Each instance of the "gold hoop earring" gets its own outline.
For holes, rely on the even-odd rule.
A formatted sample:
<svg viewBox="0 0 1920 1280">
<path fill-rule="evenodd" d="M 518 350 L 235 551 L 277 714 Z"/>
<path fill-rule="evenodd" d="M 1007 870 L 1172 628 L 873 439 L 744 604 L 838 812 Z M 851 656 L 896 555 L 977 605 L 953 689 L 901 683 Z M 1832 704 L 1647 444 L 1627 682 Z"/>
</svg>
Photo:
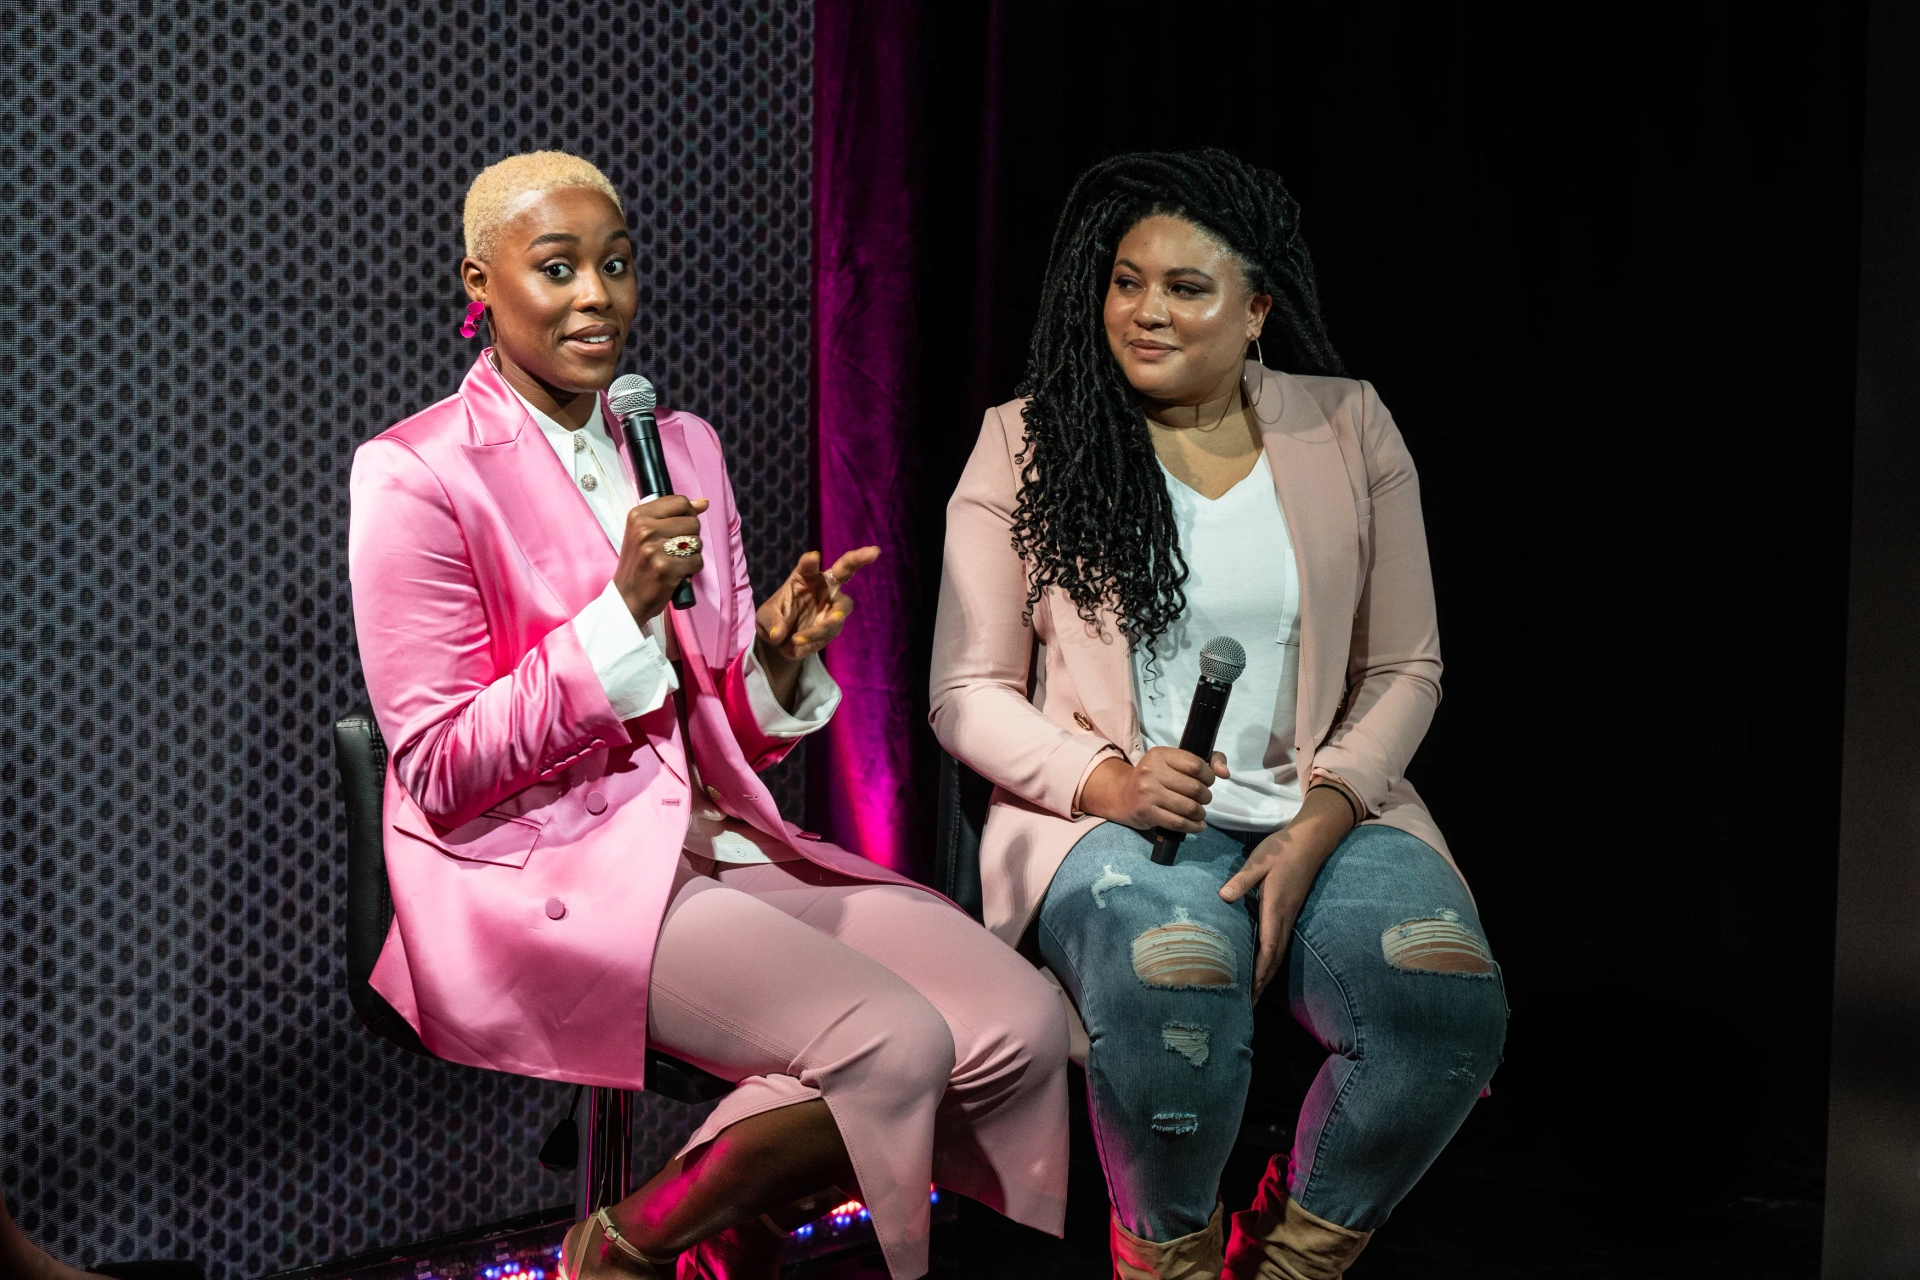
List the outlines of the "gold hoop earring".
<svg viewBox="0 0 1920 1280">
<path fill-rule="evenodd" d="M 1256 348 L 1256 361 L 1264 368 L 1264 360 L 1259 337 L 1256 335 L 1252 340 Z"/>
</svg>

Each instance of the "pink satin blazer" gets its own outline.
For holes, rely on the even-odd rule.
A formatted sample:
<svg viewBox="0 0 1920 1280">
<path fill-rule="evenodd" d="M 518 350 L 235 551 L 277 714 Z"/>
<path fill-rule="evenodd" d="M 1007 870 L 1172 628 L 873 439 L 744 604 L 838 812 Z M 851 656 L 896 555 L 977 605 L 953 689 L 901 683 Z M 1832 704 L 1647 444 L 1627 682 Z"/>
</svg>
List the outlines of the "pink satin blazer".
<svg viewBox="0 0 1920 1280">
<path fill-rule="evenodd" d="M 1401 436 L 1370 384 L 1346 379 L 1292 376 L 1248 363 L 1248 387 L 1259 388 L 1255 410 L 1293 546 L 1301 589 L 1301 634 L 1295 758 L 1301 777 L 1335 776 L 1363 800 L 1372 821 L 1410 832 L 1452 860 L 1444 840 L 1404 773 L 1439 704 L 1441 666 L 1433 593 L 1415 469 Z M 1070 848 L 1101 819 L 1074 812 L 1081 784 L 1097 762 L 1120 753 L 1135 762 L 1144 754 L 1134 704 L 1129 650 L 1109 610 L 1090 627 L 1060 589 L 1050 589 L 1026 620 L 1027 569 L 1012 547 L 1010 532 L 1025 438 L 1021 400 L 988 411 L 972 457 L 950 502 L 931 680 L 931 720 L 944 748 L 996 785 L 980 850 L 986 925 L 1016 946 Z"/>
<path fill-rule="evenodd" d="M 652 952 L 689 820 L 688 760 L 672 698 L 654 713 L 624 723 L 615 715 L 570 622 L 610 581 L 618 556 L 541 431 L 492 365 L 489 351 L 474 364 L 457 394 L 397 424 L 361 447 L 354 458 L 349 556 L 355 621 L 367 688 L 391 754 L 385 790 L 385 850 L 396 916 L 372 981 L 437 1056 L 475 1067 L 624 1089 L 643 1087 Z M 707 553 L 690 612 L 667 611 L 679 648 L 691 746 L 712 803 L 816 863 L 856 879 L 913 884 L 785 822 L 758 776 L 793 746 L 760 731 L 743 682 L 742 661 L 754 638 L 754 606 L 734 500 L 716 433 L 701 419 L 675 411 L 658 419 L 667 466 L 682 492 L 712 501 L 700 522 Z"/>
</svg>

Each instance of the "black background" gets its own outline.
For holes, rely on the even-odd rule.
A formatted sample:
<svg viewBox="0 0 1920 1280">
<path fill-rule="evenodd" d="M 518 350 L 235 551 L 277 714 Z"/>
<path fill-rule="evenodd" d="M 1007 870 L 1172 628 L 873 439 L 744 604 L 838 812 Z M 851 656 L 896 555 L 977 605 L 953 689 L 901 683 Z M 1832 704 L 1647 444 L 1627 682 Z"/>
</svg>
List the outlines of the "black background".
<svg viewBox="0 0 1920 1280">
<path fill-rule="evenodd" d="M 1863 1280 L 1901 1280 L 1920 1272 L 1920 981 L 1920 935 L 1913 923 L 1920 908 L 1920 805 L 1915 804 L 1915 779 L 1920 773 L 1920 667 L 1920 504 L 1914 501 L 1915 478 L 1920 475 L 1920 361 L 1920 130 L 1920 14 L 1911 5 L 1876 1 L 1871 8 L 1864 144 L 1858 420 L 1836 961 L 1832 1118 L 1824 1256 L 1826 1276 Z"/>
<path fill-rule="evenodd" d="M 1521 1184 L 1555 1188 L 1559 1209 L 1593 1221 L 1628 1210 L 1800 1231 L 1794 1266 L 1810 1269 L 1823 1162 L 1852 442 L 1863 14 L 1858 5 L 1624 5 L 1507 9 L 1453 4 L 1087 5 L 938 8 L 926 31 L 922 346 L 926 492 L 945 498 L 990 404 L 1008 399 L 1020 374 L 1054 215 L 1079 168 L 1116 150 L 1217 144 L 1283 174 L 1303 206 L 1333 337 L 1352 370 L 1378 384 L 1420 465 L 1447 662 L 1444 705 L 1411 770 L 1475 890 L 1514 1004 L 1507 1061 L 1462 1140 L 1518 1215 L 1538 1213 Z M 923 528 L 928 563 L 938 565 L 938 501 Z"/>
</svg>

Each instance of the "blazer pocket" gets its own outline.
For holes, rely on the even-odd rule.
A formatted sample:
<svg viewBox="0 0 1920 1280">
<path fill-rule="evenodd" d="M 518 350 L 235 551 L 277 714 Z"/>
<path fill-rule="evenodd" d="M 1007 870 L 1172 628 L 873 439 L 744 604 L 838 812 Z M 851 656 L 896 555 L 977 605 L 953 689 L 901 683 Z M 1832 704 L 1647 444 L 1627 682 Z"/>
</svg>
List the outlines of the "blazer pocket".
<svg viewBox="0 0 1920 1280">
<path fill-rule="evenodd" d="M 403 809 L 394 819 L 394 829 L 458 860 L 518 867 L 525 865 L 543 829 L 539 819 L 490 810 L 462 825 L 439 833 L 424 819 Z"/>
</svg>

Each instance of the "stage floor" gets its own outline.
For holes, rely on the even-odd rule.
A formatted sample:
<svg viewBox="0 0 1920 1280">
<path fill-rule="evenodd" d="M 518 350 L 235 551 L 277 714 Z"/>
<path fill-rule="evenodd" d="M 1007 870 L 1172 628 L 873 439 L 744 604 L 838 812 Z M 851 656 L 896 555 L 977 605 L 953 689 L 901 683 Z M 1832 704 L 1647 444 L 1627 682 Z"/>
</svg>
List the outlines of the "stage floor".
<svg viewBox="0 0 1920 1280">
<path fill-rule="evenodd" d="M 1736 1276 L 1744 1280 L 1810 1280 L 1819 1275 L 1821 1216 L 1819 1203 L 1809 1198 L 1735 1201 L 1706 1212 L 1669 1219 L 1644 1190 L 1623 1187 L 1611 1198 L 1583 1189 L 1580 1175 L 1540 1159 L 1520 1159 L 1461 1145 L 1445 1154 L 1349 1273 L 1356 1280 L 1705 1280 Z M 931 1280 L 1107 1280 L 1103 1206 L 1074 1205 L 1066 1241 L 1027 1231 L 963 1200 L 955 1220 L 935 1228 Z M 792 1271 L 799 1280 L 885 1280 L 877 1254 L 821 1261 Z M 1246 1204 L 1264 1163 L 1259 1152 L 1248 1150 L 1230 1166 L 1223 1194 Z"/>
<path fill-rule="evenodd" d="M 1809 1280 L 1819 1274 L 1822 1206 L 1811 1194 L 1741 1199 L 1665 1213 L 1645 1182 L 1601 1188 L 1606 1168 L 1631 1169 L 1597 1146 L 1587 1160 L 1516 1150 L 1482 1128 L 1475 1116 L 1349 1273 L 1357 1280 L 1690 1280 Z M 1106 1241 L 1107 1203 L 1090 1134 L 1077 1116 L 1066 1239 L 1022 1228 L 969 1201 L 942 1193 L 936 1202 L 930 1280 L 1105 1280 L 1110 1275 Z M 270 1280 L 553 1280 L 555 1248 L 572 1215 L 563 1208 L 484 1230 L 282 1274 Z M 883 1280 L 886 1274 L 868 1228 L 855 1214 L 844 1221 L 824 1219 L 792 1244 L 786 1274 L 794 1280 Z M 1286 1146 L 1286 1133 L 1249 1126 L 1224 1174 L 1221 1195 L 1232 1206 L 1250 1202 L 1270 1150 Z"/>
</svg>

